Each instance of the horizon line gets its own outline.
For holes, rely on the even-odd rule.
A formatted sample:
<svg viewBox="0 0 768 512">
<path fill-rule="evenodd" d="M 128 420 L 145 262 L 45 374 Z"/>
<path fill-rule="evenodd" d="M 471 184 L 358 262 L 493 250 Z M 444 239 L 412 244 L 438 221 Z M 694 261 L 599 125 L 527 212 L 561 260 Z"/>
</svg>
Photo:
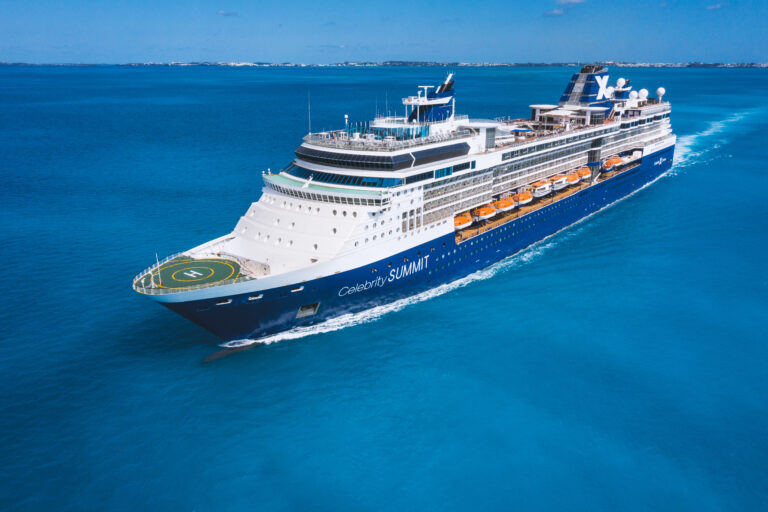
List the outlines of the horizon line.
<svg viewBox="0 0 768 512">
<path fill-rule="evenodd" d="M 386 60 L 388 61 L 348 61 L 332 63 L 309 63 L 246 61 L 200 61 L 136 62 L 114 63 L 82 62 L 55 62 L 45 63 L 0 61 L 0 66 L 23 66 L 42 67 L 47 66 L 98 67 L 116 66 L 135 67 L 170 67 L 193 66 L 248 67 L 429 67 L 445 67 L 449 66 L 460 67 L 573 67 L 580 66 L 586 63 L 609 65 L 620 67 L 668 67 L 672 68 L 689 67 L 750 68 L 768 68 L 768 62 L 708 62 L 694 61 L 672 62 L 612 61 L 519 62 L 467 62 L 427 61 Z"/>
</svg>

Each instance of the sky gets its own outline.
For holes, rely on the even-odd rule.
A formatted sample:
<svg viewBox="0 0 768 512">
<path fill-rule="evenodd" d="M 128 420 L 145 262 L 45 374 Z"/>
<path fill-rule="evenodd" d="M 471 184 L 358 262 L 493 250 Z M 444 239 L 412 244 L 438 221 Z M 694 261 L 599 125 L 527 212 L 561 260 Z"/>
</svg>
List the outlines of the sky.
<svg viewBox="0 0 768 512">
<path fill-rule="evenodd" d="M 328 63 L 351 61 L 416 60 L 420 61 L 505 62 L 635 61 L 648 62 L 768 62 L 768 0 L 686 0 L 592 0 L 464 1 L 448 0 L 424 2 L 393 0 L 295 0 L 275 2 L 224 0 L 112 0 L 0 0 L 0 61 L 40 63 L 112 63 L 194 61 Z"/>
</svg>

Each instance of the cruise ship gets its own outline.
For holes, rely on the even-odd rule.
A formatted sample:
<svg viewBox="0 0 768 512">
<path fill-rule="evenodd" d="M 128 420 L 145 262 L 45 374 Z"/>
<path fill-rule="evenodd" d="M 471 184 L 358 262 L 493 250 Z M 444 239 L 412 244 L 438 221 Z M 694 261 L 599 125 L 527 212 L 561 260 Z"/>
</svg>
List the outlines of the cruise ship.
<svg viewBox="0 0 768 512">
<path fill-rule="evenodd" d="M 351 122 L 346 115 L 343 129 L 306 134 L 291 163 L 279 172 L 264 172 L 261 198 L 249 206 L 230 233 L 159 261 L 135 276 L 132 287 L 225 340 L 255 339 L 385 304 L 458 279 L 516 253 L 645 186 L 670 169 L 676 140 L 670 125 L 671 107 L 661 86 L 653 98 L 646 89 L 635 90 L 626 78 L 610 83 L 607 67 L 589 64 L 573 74 L 557 104 L 532 104 L 526 118 L 473 119 L 455 113 L 456 97 L 452 73 L 438 86 L 419 86 L 416 95 L 403 98 L 403 116 L 381 116 L 365 122 Z"/>
</svg>

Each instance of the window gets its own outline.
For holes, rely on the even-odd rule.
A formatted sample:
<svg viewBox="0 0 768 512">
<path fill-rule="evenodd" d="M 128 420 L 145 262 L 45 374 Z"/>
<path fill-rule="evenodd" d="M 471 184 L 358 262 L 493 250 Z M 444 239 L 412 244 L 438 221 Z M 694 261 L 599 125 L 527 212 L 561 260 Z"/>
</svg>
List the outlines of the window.
<svg viewBox="0 0 768 512">
<path fill-rule="evenodd" d="M 426 172 L 411 176 L 405 178 L 405 184 L 409 184 L 429 179 L 434 176 L 434 170 Z"/>
</svg>

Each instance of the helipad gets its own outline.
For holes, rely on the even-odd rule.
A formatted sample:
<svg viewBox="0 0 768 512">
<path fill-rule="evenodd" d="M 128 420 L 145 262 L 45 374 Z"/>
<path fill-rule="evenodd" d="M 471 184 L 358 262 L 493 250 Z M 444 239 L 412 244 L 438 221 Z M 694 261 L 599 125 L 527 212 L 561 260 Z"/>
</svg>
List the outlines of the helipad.
<svg viewBox="0 0 768 512">
<path fill-rule="evenodd" d="M 182 256 L 163 263 L 159 268 L 154 269 L 141 278 L 137 284 L 144 288 L 164 288 L 168 289 L 193 287 L 237 279 L 241 276 L 240 271 L 240 265 L 235 261 L 223 258 L 197 259 Z"/>
</svg>

